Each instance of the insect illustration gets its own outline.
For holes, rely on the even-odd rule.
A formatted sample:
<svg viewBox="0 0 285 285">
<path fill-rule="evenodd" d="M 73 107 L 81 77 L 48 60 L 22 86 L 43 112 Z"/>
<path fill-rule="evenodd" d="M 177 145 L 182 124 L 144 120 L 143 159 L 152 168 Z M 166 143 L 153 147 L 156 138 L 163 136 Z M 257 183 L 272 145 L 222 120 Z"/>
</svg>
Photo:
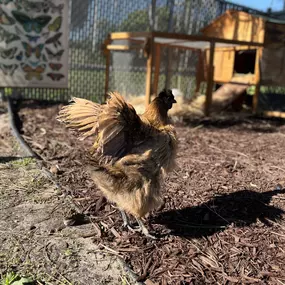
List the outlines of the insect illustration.
<svg viewBox="0 0 285 285">
<path fill-rule="evenodd" d="M 58 81 L 65 77 L 63 74 L 55 73 L 47 73 L 48 78 L 49 77 L 54 81 Z"/>
<path fill-rule="evenodd" d="M 45 54 L 43 52 L 42 56 L 42 60 L 45 62 L 47 62 L 47 58 Z"/>
<path fill-rule="evenodd" d="M 53 13 L 57 13 L 56 12 L 60 14 L 61 14 L 64 7 L 64 4 L 60 4 L 57 6 L 50 0 L 48 0 L 46 1 L 51 9 L 52 14 Z"/>
<path fill-rule="evenodd" d="M 41 33 L 43 28 L 49 23 L 52 18 L 52 17 L 48 15 L 44 15 L 38 16 L 34 18 L 27 15 L 26 14 L 16 10 L 14 10 L 11 12 L 14 17 L 23 27 L 26 32 L 29 33 L 33 31 L 34 31 L 37 33 Z"/>
<path fill-rule="evenodd" d="M 55 34 L 54 36 L 48 39 L 47 39 L 45 43 L 48 44 L 54 44 L 54 45 L 57 49 L 58 45 L 61 46 L 61 44 L 59 40 L 59 39 L 62 35 L 61 31 L 60 33 Z"/>
<path fill-rule="evenodd" d="M 49 5 L 45 2 L 33 1 L 35 2 L 26 0 L 20 0 L 21 8 L 22 8 L 28 12 L 33 12 L 38 13 L 42 11 L 45 13 L 47 13 L 49 9 Z"/>
<path fill-rule="evenodd" d="M 0 0 L 0 4 L 4 4 L 5 5 L 10 4 L 8 3 L 15 1 L 13 0 Z"/>
<path fill-rule="evenodd" d="M 43 78 L 42 74 L 44 71 L 46 67 L 46 64 L 42 64 L 34 68 L 28 65 L 29 64 L 22 63 L 21 66 L 23 70 L 26 74 L 25 76 L 26 80 L 33 80 L 31 79 L 36 78 L 38 80 L 42 80 Z"/>
<path fill-rule="evenodd" d="M 26 36 L 30 43 L 31 41 L 31 43 L 34 42 L 36 43 L 40 38 L 40 36 L 36 36 L 26 35 Z"/>
<path fill-rule="evenodd" d="M 60 60 L 62 55 L 63 55 L 64 51 L 63 49 L 57 52 L 53 53 L 49 48 L 45 48 L 48 56 L 49 61 L 50 60 L 57 59 L 58 61 Z"/>
<path fill-rule="evenodd" d="M 29 64 L 33 67 L 35 67 L 39 65 L 40 61 L 29 61 Z"/>
<path fill-rule="evenodd" d="M 0 67 L 5 76 L 13 76 L 13 75 L 15 71 L 18 67 L 18 64 L 14 64 L 8 65 L 4 64 L 0 64 Z"/>
<path fill-rule="evenodd" d="M 41 55 L 42 49 L 43 51 L 44 44 L 40 44 L 34 47 L 32 47 L 29 43 L 23 42 L 22 43 L 22 44 L 25 50 L 25 56 L 29 58 L 32 54 L 33 52 L 38 59 L 39 59 Z"/>
<path fill-rule="evenodd" d="M 48 27 L 49 31 L 54 32 L 58 32 L 60 30 L 62 22 L 62 16 L 58 16 Z"/>
<path fill-rule="evenodd" d="M 16 57 L 17 60 L 20 61 L 23 59 L 23 51 L 20 51 L 18 55 Z"/>
<path fill-rule="evenodd" d="M 53 70 L 58 71 L 62 68 L 63 65 L 59 63 L 49 63 L 49 67 Z"/>
<path fill-rule="evenodd" d="M 17 51 L 17 47 L 15 47 L 8 49 L 0 48 L 0 53 L 2 58 L 5 59 L 12 59 L 15 55 Z"/>
<path fill-rule="evenodd" d="M 20 28 L 19 28 L 16 24 L 15 29 L 16 34 L 22 34 L 23 33 Z"/>
<path fill-rule="evenodd" d="M 2 27 L 0 25 L 0 41 L 4 41 L 7 45 L 8 44 L 14 41 L 20 40 L 20 37 L 18 35 L 11 33 L 7 31 Z"/>
<path fill-rule="evenodd" d="M 11 25 L 15 24 L 15 20 L 11 17 L 0 7 L 0 24 L 5 25 Z"/>
</svg>

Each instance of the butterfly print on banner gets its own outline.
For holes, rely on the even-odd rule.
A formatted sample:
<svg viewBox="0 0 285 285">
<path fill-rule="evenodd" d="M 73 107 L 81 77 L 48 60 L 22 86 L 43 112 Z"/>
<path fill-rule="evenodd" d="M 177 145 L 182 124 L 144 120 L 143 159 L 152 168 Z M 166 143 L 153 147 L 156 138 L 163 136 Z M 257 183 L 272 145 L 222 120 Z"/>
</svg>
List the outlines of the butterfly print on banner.
<svg viewBox="0 0 285 285">
<path fill-rule="evenodd" d="M 34 47 L 32 47 L 29 43 L 23 42 L 22 43 L 22 44 L 25 50 L 25 54 L 28 58 L 34 53 L 37 58 L 39 59 L 41 57 L 41 53 L 43 49 L 44 45 L 45 44 L 40 44 Z"/>
<path fill-rule="evenodd" d="M 22 63 L 21 66 L 23 70 L 26 74 L 25 76 L 26 80 L 32 80 L 34 78 L 38 80 L 42 80 L 43 78 L 42 74 L 45 70 L 46 66 L 46 64 L 42 64 L 34 68 L 28 65 L 29 64 Z"/>
<path fill-rule="evenodd" d="M 48 78 L 49 77 L 54 81 L 58 81 L 65 77 L 63 74 L 55 73 L 47 73 Z"/>
<path fill-rule="evenodd" d="M 47 62 L 48 61 L 46 56 L 43 52 L 42 57 L 42 61 Z"/>
<path fill-rule="evenodd" d="M 0 48 L 0 54 L 3 59 L 10 59 L 14 58 L 15 55 L 17 51 L 17 47 L 15 47 L 8 49 Z"/>
<path fill-rule="evenodd" d="M 61 46 L 61 44 L 59 40 L 59 39 L 62 35 L 61 31 L 60 33 L 55 34 L 54 36 L 48 39 L 47 39 L 45 43 L 48 44 L 53 44 L 55 47 L 56 48 L 59 46 Z"/>
<path fill-rule="evenodd" d="M 54 53 L 55 52 L 53 52 L 48 48 L 47 47 L 45 48 L 48 56 L 49 61 L 50 60 L 57 59 L 55 60 L 60 61 L 62 56 L 64 52 L 64 50 L 63 49 Z"/>
<path fill-rule="evenodd" d="M 18 9 L 23 9 L 27 12 L 31 12 L 38 13 L 42 12 L 47 13 L 49 10 L 49 6 L 47 2 L 48 1 L 37 1 L 19 0 L 17 4 Z"/>
<path fill-rule="evenodd" d="M 47 39 L 49 37 L 50 33 L 49 31 L 47 32 L 45 32 L 41 34 L 44 39 Z"/>
<path fill-rule="evenodd" d="M 35 67 L 37 67 L 40 63 L 42 61 L 29 61 L 30 66 Z"/>
<path fill-rule="evenodd" d="M 14 0 L 0 0 L 0 4 L 6 5 L 10 3 L 10 2 L 14 2 Z"/>
<path fill-rule="evenodd" d="M 0 25 L 0 42 L 2 41 L 6 43 L 7 44 L 9 44 L 15 41 L 20 40 L 20 37 L 18 35 L 11 33 L 7 31 L 2 27 Z"/>
<path fill-rule="evenodd" d="M 21 61 L 22 61 L 23 57 L 23 51 L 20 51 L 18 55 L 16 56 L 16 60 Z"/>
<path fill-rule="evenodd" d="M 11 17 L 0 7 L 0 24 L 5 25 L 11 25 L 15 24 L 15 20 Z"/>
<path fill-rule="evenodd" d="M 4 64 L 0 64 L 0 67 L 5 76 L 13 76 L 13 75 L 15 71 L 18 67 L 18 64 L 14 64 L 8 65 Z"/>
<path fill-rule="evenodd" d="M 53 0 L 46 0 L 46 1 L 51 9 L 52 14 L 57 13 L 62 14 L 63 8 L 64 8 L 64 4 L 60 4 L 56 6 L 52 1 Z"/>
<path fill-rule="evenodd" d="M 48 24 L 48 30 L 51 32 L 58 32 L 60 30 L 62 22 L 62 16 L 58 16 L 49 26 Z"/>
<path fill-rule="evenodd" d="M 53 70 L 58 71 L 62 68 L 63 65 L 60 63 L 49 63 L 49 67 Z"/>
<path fill-rule="evenodd" d="M 11 12 L 14 17 L 23 27 L 25 31 L 25 32 L 29 33 L 33 31 L 34 31 L 37 33 L 41 33 L 43 28 L 49 23 L 52 18 L 51 16 L 47 15 L 43 15 L 34 17 L 34 18 L 27 15 L 19 11 L 15 10 L 14 10 Z"/>
<path fill-rule="evenodd" d="M 36 36 L 26 35 L 26 36 L 30 43 L 34 42 L 35 44 L 40 38 L 40 36 Z"/>
</svg>

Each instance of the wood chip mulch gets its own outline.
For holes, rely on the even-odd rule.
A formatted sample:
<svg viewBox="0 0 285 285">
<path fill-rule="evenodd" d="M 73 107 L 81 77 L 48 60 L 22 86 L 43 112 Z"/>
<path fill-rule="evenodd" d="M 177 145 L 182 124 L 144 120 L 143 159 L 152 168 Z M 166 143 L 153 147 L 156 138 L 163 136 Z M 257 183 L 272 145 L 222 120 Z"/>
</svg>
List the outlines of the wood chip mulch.
<svg viewBox="0 0 285 285">
<path fill-rule="evenodd" d="M 132 233 L 122 229 L 122 221 L 118 210 L 103 197 L 84 169 L 84 152 L 93 143 L 91 139 L 81 142 L 77 140 L 73 133 L 55 120 L 60 105 L 47 106 L 32 104 L 22 106 L 19 113 L 23 123 L 24 137 L 34 150 L 43 157 L 57 177 L 64 190 L 71 195 L 83 212 L 89 214 L 96 230 L 93 238 L 95 243 L 101 244 L 103 249 L 108 250 L 122 257 L 143 280 L 147 280 L 147 284 L 243 284 L 251 283 L 260 284 L 285 284 L 285 188 L 285 125 L 283 121 L 243 117 L 226 116 L 221 118 L 203 119 L 188 119 L 177 125 L 179 139 L 178 168 L 166 179 L 163 191 L 165 205 L 147 218 L 147 225 L 160 236 L 158 240 L 150 240 L 137 233 Z"/>
</svg>

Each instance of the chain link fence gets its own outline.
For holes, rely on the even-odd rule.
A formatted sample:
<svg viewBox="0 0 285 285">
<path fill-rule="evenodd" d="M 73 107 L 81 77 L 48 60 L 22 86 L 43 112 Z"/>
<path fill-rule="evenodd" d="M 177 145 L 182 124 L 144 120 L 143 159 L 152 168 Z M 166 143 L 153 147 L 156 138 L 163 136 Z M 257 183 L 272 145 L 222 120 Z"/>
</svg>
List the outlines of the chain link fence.
<svg viewBox="0 0 285 285">
<path fill-rule="evenodd" d="M 71 96 L 75 96 L 102 102 L 104 95 L 105 71 L 105 60 L 102 50 L 102 43 L 110 32 L 129 31 L 155 31 L 195 34 L 199 33 L 199 30 L 228 9 L 234 9 L 241 10 L 255 14 L 265 14 L 259 11 L 220 0 L 108 0 L 100 1 L 92 0 L 70 0 L 69 25 L 70 29 L 69 48 L 69 89 L 13 88 L 4 88 L 4 96 L 20 94 L 26 99 L 33 99 L 59 101 L 67 101 Z M 119 52 L 113 52 L 109 87 L 111 91 L 115 89 L 126 95 L 135 95 L 144 94 L 145 86 L 145 59 L 142 54 Z M 162 55 L 161 74 L 159 84 L 159 90 L 167 85 L 174 86 L 182 90 L 184 94 L 191 94 L 195 81 L 195 67 L 198 55 L 190 51 L 172 50 L 171 55 L 174 59 L 171 64 L 167 64 L 169 59 L 169 51 L 165 48 Z"/>
</svg>

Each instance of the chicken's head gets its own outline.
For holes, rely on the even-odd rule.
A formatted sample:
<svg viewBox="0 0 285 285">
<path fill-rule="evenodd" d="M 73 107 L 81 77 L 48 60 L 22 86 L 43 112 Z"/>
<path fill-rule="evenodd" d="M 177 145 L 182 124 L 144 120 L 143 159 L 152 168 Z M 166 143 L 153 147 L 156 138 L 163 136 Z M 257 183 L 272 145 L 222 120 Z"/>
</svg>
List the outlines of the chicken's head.
<svg viewBox="0 0 285 285">
<path fill-rule="evenodd" d="M 178 102 L 175 99 L 171 89 L 164 89 L 159 93 L 158 97 L 163 101 L 166 106 L 166 107 L 168 110 L 171 109 L 173 104 Z"/>
</svg>

